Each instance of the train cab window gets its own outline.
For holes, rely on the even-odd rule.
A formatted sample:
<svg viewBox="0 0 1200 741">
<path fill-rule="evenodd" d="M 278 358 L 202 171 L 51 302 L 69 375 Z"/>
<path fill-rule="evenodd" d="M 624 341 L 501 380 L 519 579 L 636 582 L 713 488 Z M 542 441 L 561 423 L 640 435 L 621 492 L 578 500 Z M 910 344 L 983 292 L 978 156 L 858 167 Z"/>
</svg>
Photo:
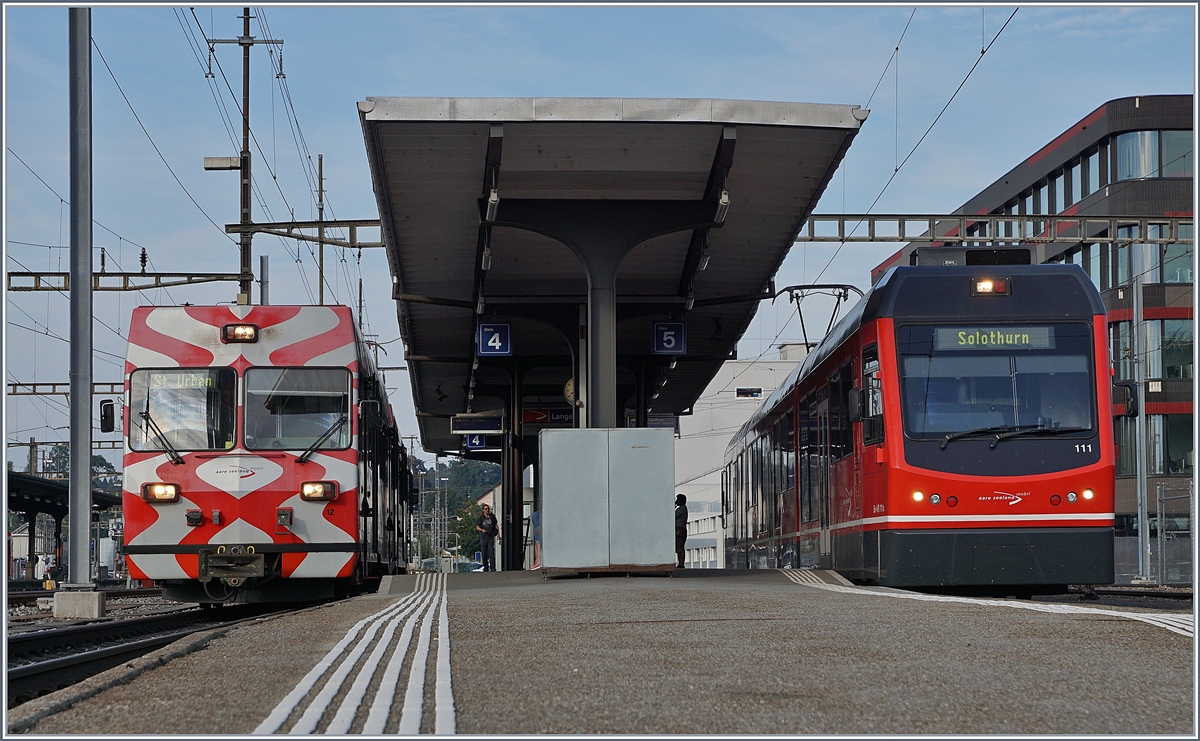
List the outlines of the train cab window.
<svg viewBox="0 0 1200 741">
<path fill-rule="evenodd" d="M 956 433 L 1002 429 L 1060 430 L 1064 433 L 1090 435 L 1093 426 L 1095 385 L 1092 374 L 1091 329 L 1083 324 L 1003 326 L 905 326 L 897 329 L 904 428 L 914 439 L 935 439 Z"/>
<path fill-rule="evenodd" d="M 883 411 L 879 358 L 877 346 L 873 345 L 863 350 L 862 362 L 863 411 L 862 430 L 864 445 L 878 444 L 884 440 Z"/>
<path fill-rule="evenodd" d="M 349 447 L 351 425 L 349 419 L 350 375 L 348 370 L 339 368 L 320 369 L 306 368 L 251 368 L 246 371 L 245 412 L 245 443 L 247 449 L 274 449 L 303 450 L 315 445 L 317 449 L 344 449 Z"/>
<path fill-rule="evenodd" d="M 131 374 L 129 444 L 133 451 L 155 451 L 173 449 L 177 451 L 220 450 L 233 448 L 236 429 L 236 372 L 230 368 L 207 368 L 136 370 Z"/>
</svg>

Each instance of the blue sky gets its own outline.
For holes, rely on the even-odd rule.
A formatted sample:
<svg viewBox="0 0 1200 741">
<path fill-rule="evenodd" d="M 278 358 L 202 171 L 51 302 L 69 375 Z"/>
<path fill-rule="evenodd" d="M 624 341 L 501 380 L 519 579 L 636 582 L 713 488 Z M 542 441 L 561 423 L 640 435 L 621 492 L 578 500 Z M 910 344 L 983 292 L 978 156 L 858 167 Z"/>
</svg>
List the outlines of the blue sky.
<svg viewBox="0 0 1200 741">
<path fill-rule="evenodd" d="M 876 213 L 938 213 L 951 211 L 1107 100 L 1124 96 L 1194 92 L 1195 6 L 1021 6 L 948 109 L 880 197 L 896 163 L 906 158 L 1017 6 L 915 6 L 622 7 L 267 7 L 252 23 L 252 35 L 283 39 L 283 71 L 304 146 L 285 112 L 283 94 L 265 46 L 252 50 L 252 127 L 262 153 L 252 145 L 258 190 L 268 210 L 255 206 L 255 221 L 316 218 L 312 180 L 318 153 L 324 154 L 328 215 L 343 218 L 377 218 L 356 104 L 369 96 L 705 97 L 867 105 L 871 113 L 816 212 L 863 212 L 877 199 Z M 187 33 L 230 39 L 241 33 L 241 7 L 187 8 L 100 5 L 92 11 L 93 40 L 182 188 L 149 142 L 99 56 L 93 53 L 94 207 L 96 248 L 105 247 L 109 270 L 136 270 L 140 244 L 158 271 L 237 271 L 237 247 L 216 226 L 237 220 L 236 175 L 201 170 L 202 157 L 237 154 L 214 96 L 236 117 L 236 105 L 215 62 L 213 88 L 205 77 L 208 50 L 194 50 Z M 67 8 L 4 5 L 5 229 L 7 270 L 68 270 L 69 211 L 29 168 L 63 198 L 69 196 Z M 67 382 L 67 346 L 68 324 L 68 300 L 57 293 L 8 293 L 6 306 L 5 381 Z M 119 381 L 129 311 L 137 304 L 231 301 L 234 283 L 133 294 L 95 294 L 95 381 Z M 365 250 L 361 263 L 328 250 L 333 296 L 354 304 L 362 277 L 368 330 L 384 343 L 399 336 L 383 253 Z M 271 303 L 316 302 L 316 268 L 306 248 L 296 263 L 294 244 L 258 237 L 254 254 L 271 255 Z M 9 399 L 5 416 L 7 441 L 67 439 L 63 400 Z M 740 358 L 773 357 L 775 343 L 801 338 L 792 304 L 764 305 L 739 346 Z M 868 286 L 870 269 L 897 249 L 897 245 L 845 246 L 821 279 Z M 833 248 L 795 245 L 776 278 L 778 286 L 814 280 L 833 255 Z M 409 388 L 403 372 L 387 375 L 402 434 L 416 433 Z M 240 50 L 223 44 L 215 55 L 240 101 Z M 824 327 L 831 307 L 815 299 L 805 304 L 805 324 Z M 400 365 L 400 343 L 393 342 L 383 363 Z M 888 62 L 911 16 L 896 61 Z M 25 448 L 10 448 L 21 469 Z"/>
</svg>

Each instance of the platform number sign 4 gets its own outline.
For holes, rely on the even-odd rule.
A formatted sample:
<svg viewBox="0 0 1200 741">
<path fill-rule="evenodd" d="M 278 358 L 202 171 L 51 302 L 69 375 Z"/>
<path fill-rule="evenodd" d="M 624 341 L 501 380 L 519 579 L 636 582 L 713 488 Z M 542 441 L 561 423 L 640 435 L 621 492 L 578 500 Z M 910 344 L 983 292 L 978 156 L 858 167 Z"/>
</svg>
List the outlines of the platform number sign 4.
<svg viewBox="0 0 1200 741">
<path fill-rule="evenodd" d="M 654 326 L 652 355 L 686 355 L 687 349 L 686 326 L 685 322 L 656 322 Z"/>
<path fill-rule="evenodd" d="M 486 436 L 483 434 L 470 434 L 465 436 L 465 448 L 468 450 L 478 450 L 486 447 Z"/>
<path fill-rule="evenodd" d="M 477 341 L 477 355 L 482 356 L 509 356 L 513 355 L 511 340 L 511 329 L 509 324 L 480 324 Z"/>
</svg>

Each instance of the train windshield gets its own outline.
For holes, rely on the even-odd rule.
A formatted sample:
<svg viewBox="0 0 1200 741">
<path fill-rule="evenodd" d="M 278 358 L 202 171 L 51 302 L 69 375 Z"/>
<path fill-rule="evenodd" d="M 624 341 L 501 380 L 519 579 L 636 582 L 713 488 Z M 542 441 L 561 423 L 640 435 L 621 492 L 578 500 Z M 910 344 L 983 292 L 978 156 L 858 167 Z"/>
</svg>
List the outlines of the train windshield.
<svg viewBox="0 0 1200 741">
<path fill-rule="evenodd" d="M 350 396 L 350 373 L 347 369 L 277 368 L 251 368 L 245 372 L 245 445 L 247 449 L 344 449 L 350 446 L 350 426 L 348 419 Z"/>
<path fill-rule="evenodd" d="M 1003 326 L 901 326 L 897 330 L 904 426 L 909 438 L 934 439 L 971 431 L 1003 432 L 1007 430 L 1052 430 L 1089 436 L 1093 428 L 1095 384 L 1092 374 L 1092 330 L 1083 324 Z"/>
<path fill-rule="evenodd" d="M 129 403 L 130 412 L 129 437 L 130 449 L 137 451 L 206 450 L 225 450 L 233 447 L 236 433 L 236 372 L 230 368 L 189 369 L 137 370 L 131 374 Z"/>
</svg>

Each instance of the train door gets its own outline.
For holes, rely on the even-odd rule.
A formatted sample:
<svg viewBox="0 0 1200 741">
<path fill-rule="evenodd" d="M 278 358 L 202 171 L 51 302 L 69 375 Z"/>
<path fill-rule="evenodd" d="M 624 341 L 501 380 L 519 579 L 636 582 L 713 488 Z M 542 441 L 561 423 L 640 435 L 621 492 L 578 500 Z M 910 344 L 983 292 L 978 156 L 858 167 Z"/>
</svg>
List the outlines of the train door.
<svg viewBox="0 0 1200 741">
<path fill-rule="evenodd" d="M 820 534 L 819 539 L 819 551 L 821 568 L 831 567 L 830 509 L 829 505 L 830 491 L 830 466 L 832 461 L 831 446 L 829 397 L 827 392 L 820 394 L 817 404 L 817 431 L 818 443 L 817 491 Z"/>
</svg>

